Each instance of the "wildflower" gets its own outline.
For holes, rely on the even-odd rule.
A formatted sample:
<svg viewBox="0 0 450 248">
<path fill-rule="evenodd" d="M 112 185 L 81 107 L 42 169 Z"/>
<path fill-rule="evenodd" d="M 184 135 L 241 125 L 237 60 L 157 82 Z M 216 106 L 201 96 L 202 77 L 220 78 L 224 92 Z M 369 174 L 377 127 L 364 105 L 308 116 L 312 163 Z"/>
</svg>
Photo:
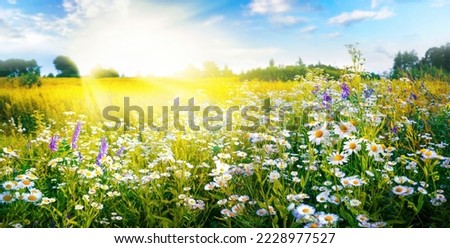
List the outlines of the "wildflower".
<svg viewBox="0 0 450 248">
<path fill-rule="evenodd" d="M 354 153 L 356 154 L 361 150 L 361 146 L 359 141 L 355 139 L 350 139 L 352 140 L 345 141 L 344 144 L 344 148 L 343 148 L 345 152 L 346 152 L 350 155 Z"/>
<path fill-rule="evenodd" d="M 322 95 L 322 102 L 325 109 L 329 109 L 327 108 L 331 107 L 332 102 L 332 98 L 331 97 L 326 90 Z"/>
<path fill-rule="evenodd" d="M 256 215 L 263 217 L 269 215 L 269 211 L 265 210 L 267 209 L 261 208 L 257 210 L 256 211 Z"/>
<path fill-rule="evenodd" d="M 323 224 L 324 225 L 331 226 L 335 224 L 336 224 L 339 219 L 339 218 L 336 214 L 328 213 L 321 213 L 318 217 L 319 223 Z"/>
<path fill-rule="evenodd" d="M 102 158 L 107 154 L 108 146 L 108 142 L 107 144 L 106 138 L 103 137 L 101 140 L 101 143 L 98 155 L 97 154 L 96 163 L 98 165 L 102 164 L 101 163 Z"/>
<path fill-rule="evenodd" d="M 269 179 L 271 183 L 272 182 L 279 179 L 280 177 L 280 173 L 277 171 L 276 170 L 272 171 L 269 175 Z"/>
<path fill-rule="evenodd" d="M 28 202 L 36 202 L 40 200 L 42 196 L 42 194 L 39 190 L 38 192 L 30 193 L 24 193 L 23 195 L 23 199 Z"/>
<path fill-rule="evenodd" d="M 350 206 L 355 207 L 359 206 L 360 204 L 361 206 L 361 201 L 360 201 L 356 199 L 351 199 L 349 202 Z"/>
<path fill-rule="evenodd" d="M 81 122 L 77 122 L 77 124 L 74 131 L 72 138 L 71 145 L 72 149 L 76 149 L 77 147 L 77 143 L 79 136 L 82 124 Z"/>
<path fill-rule="evenodd" d="M 327 140 L 329 136 L 329 131 L 327 130 L 325 124 L 324 126 L 316 128 L 317 129 L 308 132 L 309 137 L 309 141 L 312 143 L 314 143 L 317 145 L 327 143 Z"/>
<path fill-rule="evenodd" d="M 316 200 L 320 203 L 324 203 L 328 201 L 329 197 L 329 194 L 326 190 L 325 192 L 323 192 L 316 196 Z"/>
<path fill-rule="evenodd" d="M 11 203 L 11 202 L 15 201 L 15 197 L 10 193 L 7 190 L 6 192 L 0 193 L 0 203 Z"/>
<path fill-rule="evenodd" d="M 370 143 L 372 144 L 368 144 L 367 149 L 369 156 L 375 157 L 379 155 L 382 151 L 382 149 L 381 145 L 374 143 Z"/>
<path fill-rule="evenodd" d="M 115 156 L 120 157 L 122 154 L 124 150 L 124 148 L 122 145 L 119 150 L 117 152 Z"/>
<path fill-rule="evenodd" d="M 56 135 L 52 136 L 52 137 L 49 144 L 49 149 L 53 152 L 57 151 L 58 147 L 57 148 L 57 144 L 59 137 L 58 135 Z"/>
<path fill-rule="evenodd" d="M 339 135 L 340 138 L 342 139 L 348 137 L 350 137 L 352 133 L 356 131 L 356 128 L 349 122 L 341 122 L 339 125 L 335 125 L 334 132 Z"/>
<path fill-rule="evenodd" d="M 306 204 L 301 204 L 294 210 L 293 214 L 297 221 L 303 218 L 303 217 L 311 215 L 315 213 L 315 208 Z"/>
<path fill-rule="evenodd" d="M 349 97 L 350 93 L 350 89 L 346 83 L 345 82 L 341 84 L 342 93 L 341 94 L 342 99 L 347 99 Z"/>
<path fill-rule="evenodd" d="M 392 192 L 397 195 L 404 196 L 410 195 L 414 192 L 414 188 L 400 185 L 399 185 L 392 187 Z"/>
<path fill-rule="evenodd" d="M 345 164 L 348 160 L 347 159 L 347 155 L 345 154 L 334 152 L 328 157 L 328 161 L 329 161 L 331 165 L 341 165 Z"/>
<path fill-rule="evenodd" d="M 30 188 L 34 187 L 35 183 L 28 179 L 25 179 L 21 181 L 18 184 L 18 188 Z"/>
<path fill-rule="evenodd" d="M 41 203 L 41 205 L 47 205 L 56 201 L 56 199 L 54 198 L 43 197 Z"/>
<path fill-rule="evenodd" d="M 18 188 L 18 183 L 15 181 L 7 181 L 2 184 L 4 185 L 2 185 L 5 190 L 13 190 Z"/>
<path fill-rule="evenodd" d="M 356 217 L 356 218 L 359 222 L 364 223 L 369 221 L 370 219 L 365 215 L 361 214 Z"/>
</svg>

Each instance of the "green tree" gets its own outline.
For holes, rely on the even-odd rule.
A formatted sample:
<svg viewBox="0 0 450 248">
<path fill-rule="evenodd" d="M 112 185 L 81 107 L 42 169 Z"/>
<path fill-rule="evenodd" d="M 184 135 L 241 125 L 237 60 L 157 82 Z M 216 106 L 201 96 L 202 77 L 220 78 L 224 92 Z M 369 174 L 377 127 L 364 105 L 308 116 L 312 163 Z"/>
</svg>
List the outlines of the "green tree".
<svg viewBox="0 0 450 248">
<path fill-rule="evenodd" d="M 221 72 L 220 69 L 215 62 L 211 61 L 205 61 L 203 64 L 203 76 L 206 77 L 219 77 L 221 76 Z"/>
<path fill-rule="evenodd" d="M 53 63 L 55 67 L 55 68 L 58 72 L 57 77 L 80 77 L 79 72 L 79 71 L 76 65 L 69 57 L 65 56 L 58 56 L 54 59 Z"/>
<path fill-rule="evenodd" d="M 95 78 L 110 78 L 119 77 L 119 74 L 115 69 L 111 68 L 106 69 L 99 66 L 98 66 L 91 70 L 91 76 Z"/>
<path fill-rule="evenodd" d="M 416 52 L 414 50 L 410 50 L 412 51 L 398 52 L 394 59 L 393 72 L 393 76 L 394 78 L 398 78 L 404 76 L 405 74 L 408 76 L 415 76 L 413 75 L 412 75 L 414 67 L 415 69 L 419 63 L 419 59 Z"/>
</svg>

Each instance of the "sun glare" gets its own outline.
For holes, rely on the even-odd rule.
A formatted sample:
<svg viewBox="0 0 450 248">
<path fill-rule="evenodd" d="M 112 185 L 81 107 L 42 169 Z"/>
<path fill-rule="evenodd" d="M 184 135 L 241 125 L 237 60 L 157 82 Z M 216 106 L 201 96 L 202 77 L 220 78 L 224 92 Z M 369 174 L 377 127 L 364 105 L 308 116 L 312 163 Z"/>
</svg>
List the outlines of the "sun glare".
<svg viewBox="0 0 450 248">
<path fill-rule="evenodd" d="M 82 32 L 76 34 L 71 46 L 71 55 L 78 64 L 83 75 L 89 74 L 92 68 L 99 65 L 106 68 L 112 67 L 127 76 L 145 76 L 149 75 L 162 76 L 171 75 L 184 69 L 190 64 L 200 67 L 203 61 L 208 60 L 221 49 L 225 49 L 230 41 L 225 38 L 218 38 L 218 34 L 210 27 L 199 22 L 193 21 L 186 14 L 182 14 L 180 9 L 153 8 L 149 3 L 144 5 L 129 5 L 126 12 L 119 12 L 101 16 L 89 22 Z"/>
</svg>

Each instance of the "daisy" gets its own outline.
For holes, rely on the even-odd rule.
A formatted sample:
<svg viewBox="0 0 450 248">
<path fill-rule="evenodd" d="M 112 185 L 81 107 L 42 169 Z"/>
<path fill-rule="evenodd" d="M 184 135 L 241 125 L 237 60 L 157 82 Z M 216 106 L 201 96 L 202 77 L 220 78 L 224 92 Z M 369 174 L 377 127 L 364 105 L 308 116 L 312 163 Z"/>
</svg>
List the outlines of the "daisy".
<svg viewBox="0 0 450 248">
<path fill-rule="evenodd" d="M 342 153 L 334 152 L 328 157 L 328 161 L 329 161 L 331 165 L 342 165 L 348 162 L 347 157 L 347 155 Z"/>
<path fill-rule="evenodd" d="M 376 157 L 381 153 L 382 153 L 383 150 L 381 145 L 374 143 L 372 143 L 367 145 L 367 149 L 369 156 Z"/>
<path fill-rule="evenodd" d="M 329 132 L 326 128 L 326 126 L 325 125 L 308 132 L 309 137 L 309 141 L 312 143 L 315 143 L 316 145 L 328 143 Z"/>
<path fill-rule="evenodd" d="M 404 196 L 412 194 L 412 193 L 414 190 L 413 188 L 405 186 L 399 185 L 392 187 L 392 191 L 394 194 Z"/>
<path fill-rule="evenodd" d="M 334 130 L 335 133 L 339 135 L 339 138 L 343 139 L 344 138 L 350 137 L 352 133 L 356 131 L 356 128 L 349 122 L 342 122 L 338 125 L 335 125 Z"/>
<path fill-rule="evenodd" d="M 19 188 L 30 188 L 34 187 L 35 183 L 28 179 L 25 179 L 19 182 Z"/>
<path fill-rule="evenodd" d="M 328 213 L 323 213 L 318 216 L 318 219 L 321 224 L 330 226 L 336 224 L 339 219 L 339 218 L 336 214 Z"/>
<path fill-rule="evenodd" d="M 352 140 L 345 141 L 344 144 L 344 151 L 346 151 L 348 155 L 350 155 L 354 153 L 356 154 L 361 150 L 361 146 L 359 141 L 355 139 L 350 139 Z"/>
<path fill-rule="evenodd" d="M 365 215 L 361 214 L 356 217 L 356 218 L 359 222 L 364 223 L 368 222 L 370 219 Z"/>
<path fill-rule="evenodd" d="M 315 213 L 315 208 L 306 204 L 301 204 L 294 210 L 293 214 L 296 219 L 297 220 L 298 220 L 306 216 L 307 216 L 311 215 Z"/>
<path fill-rule="evenodd" d="M 4 185 L 2 185 L 5 190 L 13 190 L 18 188 L 18 183 L 15 181 L 7 181 L 2 184 Z"/>
<path fill-rule="evenodd" d="M 280 178 L 280 174 L 279 172 L 274 170 L 275 171 L 273 171 L 269 174 L 269 178 L 270 182 L 272 182 L 279 179 Z"/>
<path fill-rule="evenodd" d="M 15 197 L 11 194 L 8 192 L 2 192 L 4 193 L 0 193 L 0 203 L 11 203 L 11 202 L 15 201 Z"/>
<path fill-rule="evenodd" d="M 323 192 L 316 196 L 316 200 L 320 203 L 323 203 L 328 201 L 329 199 L 329 193 L 325 191 L 326 192 Z"/>
<path fill-rule="evenodd" d="M 257 215 L 261 217 L 266 216 L 268 216 L 269 212 L 265 209 L 258 209 L 256 212 Z"/>
</svg>

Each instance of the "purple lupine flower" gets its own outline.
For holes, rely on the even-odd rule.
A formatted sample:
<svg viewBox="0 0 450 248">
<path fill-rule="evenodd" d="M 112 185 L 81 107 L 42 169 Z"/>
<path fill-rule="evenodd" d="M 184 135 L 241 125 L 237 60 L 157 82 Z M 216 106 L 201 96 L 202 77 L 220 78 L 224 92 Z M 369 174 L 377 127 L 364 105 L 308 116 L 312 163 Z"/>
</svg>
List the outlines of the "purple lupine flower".
<svg viewBox="0 0 450 248">
<path fill-rule="evenodd" d="M 116 156 L 118 157 L 123 153 L 124 149 L 124 148 L 122 145 L 118 151 L 117 150 Z"/>
<path fill-rule="evenodd" d="M 393 134 L 396 135 L 397 135 L 398 131 L 398 129 L 395 125 L 392 129 Z"/>
<path fill-rule="evenodd" d="M 49 144 L 49 149 L 53 152 L 57 151 L 58 147 L 57 148 L 57 144 L 59 137 L 58 135 L 56 135 L 52 136 L 52 137 Z"/>
<path fill-rule="evenodd" d="M 387 92 L 392 92 L 392 88 L 391 84 L 389 84 L 387 90 L 389 91 Z"/>
<path fill-rule="evenodd" d="M 96 164 L 100 166 L 101 163 L 100 162 L 102 158 L 106 156 L 108 148 L 108 144 L 106 140 L 107 139 L 103 137 L 101 140 L 101 142 L 99 152 L 96 159 Z"/>
<path fill-rule="evenodd" d="M 82 124 L 81 122 L 77 122 L 77 124 L 73 134 L 72 139 L 71 145 L 72 149 L 76 149 L 77 147 L 77 143 L 81 128 Z"/>
<path fill-rule="evenodd" d="M 329 95 L 327 91 L 325 91 L 322 95 L 322 101 L 325 108 L 329 108 L 331 106 L 332 100 L 331 96 Z"/>
<path fill-rule="evenodd" d="M 417 100 L 417 95 L 415 95 L 412 91 L 409 97 L 409 100 Z"/>
<path fill-rule="evenodd" d="M 346 83 L 345 82 L 341 84 L 341 87 L 342 91 L 341 96 L 343 99 L 347 99 L 349 97 L 350 93 L 350 89 Z"/>
</svg>

